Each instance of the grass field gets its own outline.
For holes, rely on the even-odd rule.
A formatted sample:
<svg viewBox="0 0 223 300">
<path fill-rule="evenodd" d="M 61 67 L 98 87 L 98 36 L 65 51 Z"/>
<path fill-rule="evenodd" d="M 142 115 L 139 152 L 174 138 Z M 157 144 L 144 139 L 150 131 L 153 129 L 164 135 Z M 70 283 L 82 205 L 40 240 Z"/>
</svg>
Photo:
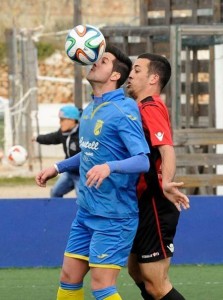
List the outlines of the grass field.
<svg viewBox="0 0 223 300">
<path fill-rule="evenodd" d="M 55 300 L 58 283 L 59 274 L 60 270 L 58 268 L 50 269 L 39 268 L 35 269 L 0 269 L 0 299 L 11 300 Z M 184 296 L 188 300 L 223 300 L 223 265 L 204 265 L 200 266 L 196 265 L 179 266 L 175 265 L 171 267 L 170 274 L 173 284 Z M 121 272 L 119 279 L 118 288 L 123 300 L 140 300 L 141 298 L 137 288 L 134 285 L 132 281 L 129 277 L 125 268 Z M 86 277 L 85 284 L 85 299 L 88 300 L 93 299 L 90 290 L 89 276 Z"/>
<path fill-rule="evenodd" d="M 26 186 L 35 185 L 35 178 L 33 177 L 26 177 L 17 176 L 9 178 L 5 177 L 0 177 L 0 186 L 8 187 L 17 186 Z M 57 178 L 52 178 L 50 182 L 52 186 L 55 182 L 56 182 Z"/>
</svg>

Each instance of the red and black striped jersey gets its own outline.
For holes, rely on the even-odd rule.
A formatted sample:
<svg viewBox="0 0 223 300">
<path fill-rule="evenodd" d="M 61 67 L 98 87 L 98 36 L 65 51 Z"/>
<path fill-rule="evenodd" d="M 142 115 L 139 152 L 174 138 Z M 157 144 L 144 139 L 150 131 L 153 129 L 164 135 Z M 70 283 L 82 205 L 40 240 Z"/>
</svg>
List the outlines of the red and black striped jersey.
<svg viewBox="0 0 223 300">
<path fill-rule="evenodd" d="M 150 96 L 144 99 L 138 104 L 142 120 L 143 129 L 146 137 L 147 142 L 150 148 L 150 168 L 149 172 L 141 175 L 138 184 L 137 189 L 138 197 L 140 197 L 145 190 L 150 187 L 155 180 L 161 182 L 161 158 L 160 153 L 157 147 L 163 145 L 173 145 L 172 133 L 169 115 L 168 110 L 166 106 L 158 94 L 154 96 Z"/>
</svg>

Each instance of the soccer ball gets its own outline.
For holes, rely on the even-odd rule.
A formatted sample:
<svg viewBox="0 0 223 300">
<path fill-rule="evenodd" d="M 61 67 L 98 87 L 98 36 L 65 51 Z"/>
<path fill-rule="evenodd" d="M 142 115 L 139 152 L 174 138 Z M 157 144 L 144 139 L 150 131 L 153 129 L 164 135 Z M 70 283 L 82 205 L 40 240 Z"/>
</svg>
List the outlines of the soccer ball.
<svg viewBox="0 0 223 300">
<path fill-rule="evenodd" d="M 16 166 L 20 166 L 24 164 L 27 158 L 27 152 L 25 148 L 20 145 L 16 145 L 14 146 L 13 146 L 9 149 L 7 157 L 9 162 L 14 165 Z"/>
<path fill-rule="evenodd" d="M 105 50 L 106 44 L 105 39 L 103 35 L 99 29 L 91 25 L 79 25 L 71 29 L 66 38 L 65 49 L 66 53 L 71 60 L 79 64 L 84 65 L 89 65 L 93 64 L 99 60 L 103 54 Z"/>
</svg>

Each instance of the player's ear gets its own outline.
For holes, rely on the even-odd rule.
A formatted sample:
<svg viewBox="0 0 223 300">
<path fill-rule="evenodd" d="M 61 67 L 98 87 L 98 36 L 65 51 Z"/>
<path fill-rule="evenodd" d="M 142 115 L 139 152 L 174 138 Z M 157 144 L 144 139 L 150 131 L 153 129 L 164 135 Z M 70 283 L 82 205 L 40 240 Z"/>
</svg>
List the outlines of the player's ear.
<svg viewBox="0 0 223 300">
<path fill-rule="evenodd" d="M 150 80 L 151 83 L 154 84 L 155 84 L 160 80 L 160 76 L 157 74 L 152 74 Z"/>
<path fill-rule="evenodd" d="M 121 75 L 119 72 L 115 71 L 113 71 L 111 75 L 111 80 L 118 81 L 120 79 Z"/>
</svg>

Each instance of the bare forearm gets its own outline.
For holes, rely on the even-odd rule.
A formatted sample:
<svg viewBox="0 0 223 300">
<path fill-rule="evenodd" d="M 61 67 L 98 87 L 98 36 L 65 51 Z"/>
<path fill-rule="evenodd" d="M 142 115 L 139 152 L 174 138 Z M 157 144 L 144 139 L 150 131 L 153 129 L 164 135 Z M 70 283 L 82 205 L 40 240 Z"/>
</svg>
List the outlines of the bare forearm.
<svg viewBox="0 0 223 300">
<path fill-rule="evenodd" d="M 161 156 L 162 161 L 161 165 L 162 171 L 162 180 L 164 186 L 165 184 L 173 181 L 175 175 L 176 169 L 176 161 L 175 152 L 173 147 L 168 145 L 163 145 L 165 146 L 160 146 L 159 149 Z"/>
<path fill-rule="evenodd" d="M 175 205 L 178 210 L 181 211 L 181 207 L 185 208 L 183 209 L 187 209 L 190 207 L 189 202 L 189 200 L 187 196 L 179 190 L 183 185 L 185 183 L 181 182 L 174 182 L 174 178 L 176 169 L 176 160 L 174 148 L 171 146 L 166 145 L 164 146 L 160 146 L 159 149 L 161 155 L 162 161 L 162 184 L 163 192 L 166 198 Z"/>
</svg>

